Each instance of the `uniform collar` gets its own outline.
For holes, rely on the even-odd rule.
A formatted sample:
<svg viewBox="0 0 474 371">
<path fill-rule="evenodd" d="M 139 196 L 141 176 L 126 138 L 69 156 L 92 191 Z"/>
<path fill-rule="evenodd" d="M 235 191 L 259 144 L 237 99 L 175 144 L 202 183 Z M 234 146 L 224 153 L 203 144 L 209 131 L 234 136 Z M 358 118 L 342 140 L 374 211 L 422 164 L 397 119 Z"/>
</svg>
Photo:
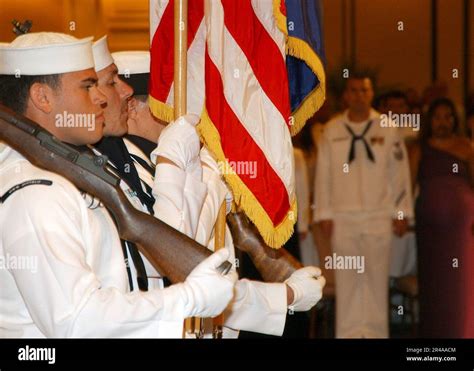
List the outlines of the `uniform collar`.
<svg viewBox="0 0 474 371">
<path fill-rule="evenodd" d="M 0 165 L 4 163 L 12 152 L 14 151 L 4 143 L 0 143 Z"/>
<path fill-rule="evenodd" d="M 371 109 L 369 115 L 368 119 L 365 121 L 367 122 L 371 120 L 377 119 L 380 118 L 380 113 L 374 109 Z M 347 123 L 351 123 L 350 119 L 349 118 L 349 110 L 345 110 L 343 114 L 343 120 Z"/>
</svg>

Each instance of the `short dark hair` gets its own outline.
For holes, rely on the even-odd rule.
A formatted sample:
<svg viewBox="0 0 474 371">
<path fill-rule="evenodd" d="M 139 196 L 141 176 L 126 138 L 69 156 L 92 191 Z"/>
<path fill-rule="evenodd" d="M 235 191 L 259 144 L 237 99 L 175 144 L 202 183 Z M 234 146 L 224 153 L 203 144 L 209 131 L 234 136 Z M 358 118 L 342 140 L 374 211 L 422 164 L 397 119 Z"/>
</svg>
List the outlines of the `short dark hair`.
<svg viewBox="0 0 474 371">
<path fill-rule="evenodd" d="M 13 75 L 0 75 L 0 103 L 1 103 L 14 111 L 21 114 L 25 113 L 29 96 L 30 87 L 35 83 L 41 83 L 49 86 L 55 90 L 59 88 L 61 84 L 61 74 L 52 74 L 54 75 L 34 76 L 30 76 L 22 75 L 20 78 Z"/>
<path fill-rule="evenodd" d="M 368 79 L 370 80 L 373 87 L 374 89 L 375 87 L 374 77 L 368 72 L 361 70 L 355 70 L 353 71 L 349 71 L 349 75 L 348 77 L 343 80 L 345 80 L 344 85 L 344 90 L 346 90 L 348 85 L 349 80 L 363 80 Z"/>
<path fill-rule="evenodd" d="M 406 95 L 403 91 L 397 90 L 387 92 L 384 96 L 385 102 L 389 100 L 390 99 L 402 99 L 406 101 L 408 104 L 408 100 Z"/>
<path fill-rule="evenodd" d="M 459 126 L 459 117 L 455 106 L 452 100 L 448 98 L 438 98 L 433 101 L 430 105 L 426 114 L 425 118 L 422 123 L 420 134 L 420 139 L 426 142 L 432 135 L 432 120 L 434 116 L 435 110 L 441 106 L 447 107 L 451 110 L 453 117 L 453 133 L 457 133 Z"/>
<path fill-rule="evenodd" d="M 386 93 L 382 94 L 381 94 L 375 97 L 373 104 L 373 105 L 376 110 L 380 110 L 386 103 Z"/>
</svg>

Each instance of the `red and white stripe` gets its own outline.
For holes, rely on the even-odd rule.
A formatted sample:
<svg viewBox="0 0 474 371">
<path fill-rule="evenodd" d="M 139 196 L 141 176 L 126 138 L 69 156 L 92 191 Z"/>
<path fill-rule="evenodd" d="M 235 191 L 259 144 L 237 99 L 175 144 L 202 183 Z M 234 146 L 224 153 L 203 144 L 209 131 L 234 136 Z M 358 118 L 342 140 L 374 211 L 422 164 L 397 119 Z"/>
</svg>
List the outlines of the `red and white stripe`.
<svg viewBox="0 0 474 371">
<path fill-rule="evenodd" d="M 151 84 L 151 93 L 154 98 L 172 107 L 173 103 L 174 86 L 173 81 L 174 56 L 173 52 L 174 48 L 174 0 L 150 0 L 151 50 L 152 61 L 151 68 L 151 75 L 153 80 Z M 206 39 L 206 34 L 204 18 L 204 0 L 190 0 L 189 4 L 188 25 L 188 71 L 187 112 L 201 115 L 204 105 L 204 59 Z"/>
<path fill-rule="evenodd" d="M 285 37 L 277 26 L 274 15 L 273 0 L 204 0 L 202 9 L 196 0 L 191 0 L 188 5 L 195 8 L 189 13 L 188 98 L 188 112 L 200 114 L 205 104 L 208 115 L 220 137 L 222 150 L 228 162 L 252 162 L 257 164 L 257 177 L 250 174 L 237 174 L 265 212 L 275 229 L 287 218 L 295 199 L 294 166 L 293 151 L 289 129 L 290 107 L 288 80 L 285 62 Z M 172 105 L 173 87 L 172 78 L 173 60 L 172 55 L 173 39 L 172 35 L 173 1 L 162 1 L 152 0 L 152 17 L 161 17 L 153 24 L 157 25 L 153 40 L 152 54 L 157 58 L 152 64 L 152 78 L 160 88 L 151 92 L 154 98 Z M 237 201 L 243 195 L 235 194 Z M 259 221 L 254 221 L 259 228 Z"/>
</svg>

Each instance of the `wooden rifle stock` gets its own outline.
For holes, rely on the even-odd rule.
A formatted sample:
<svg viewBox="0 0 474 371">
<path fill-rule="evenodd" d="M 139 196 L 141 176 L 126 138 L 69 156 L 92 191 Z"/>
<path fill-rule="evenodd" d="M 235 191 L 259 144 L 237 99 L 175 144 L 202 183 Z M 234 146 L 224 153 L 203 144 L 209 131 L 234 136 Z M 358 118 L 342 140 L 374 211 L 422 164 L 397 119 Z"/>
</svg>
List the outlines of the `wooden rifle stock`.
<svg viewBox="0 0 474 371">
<path fill-rule="evenodd" d="M 71 146 L 61 142 L 34 122 L 0 105 L 0 141 L 4 141 L 9 146 L 20 153 L 34 165 L 43 169 L 59 174 L 73 183 L 76 187 L 101 200 L 115 220 L 120 237 L 136 244 L 139 250 L 161 274 L 165 276 L 173 283 L 183 282 L 188 275 L 199 263 L 212 254 L 207 248 L 199 244 L 190 238 L 150 215 L 139 211 L 133 207 L 119 186 L 120 179 L 106 170 L 107 157 L 80 152 Z M 224 274 L 228 272 L 231 267 L 230 262 L 224 262 L 219 269 Z"/>
<path fill-rule="evenodd" d="M 243 251 L 249 255 L 265 282 L 283 282 L 296 270 L 303 267 L 302 264 L 283 248 L 277 250 L 270 247 L 264 242 L 257 229 L 250 221 L 243 212 L 231 213 L 227 216 L 227 220 L 233 239 L 234 244 L 239 250 Z"/>
</svg>

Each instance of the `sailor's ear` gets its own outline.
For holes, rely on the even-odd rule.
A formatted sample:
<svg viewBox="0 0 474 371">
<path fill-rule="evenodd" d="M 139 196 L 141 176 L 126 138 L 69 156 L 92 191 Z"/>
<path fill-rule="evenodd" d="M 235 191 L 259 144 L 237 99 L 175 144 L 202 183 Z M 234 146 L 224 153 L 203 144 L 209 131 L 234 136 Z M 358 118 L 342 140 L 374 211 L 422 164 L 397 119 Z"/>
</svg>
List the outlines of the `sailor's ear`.
<svg viewBox="0 0 474 371">
<path fill-rule="evenodd" d="M 37 82 L 32 84 L 29 91 L 29 99 L 31 104 L 38 110 L 46 114 L 52 113 L 53 107 L 52 108 L 53 95 L 54 93 L 52 89 L 49 85 L 42 83 Z"/>
</svg>

